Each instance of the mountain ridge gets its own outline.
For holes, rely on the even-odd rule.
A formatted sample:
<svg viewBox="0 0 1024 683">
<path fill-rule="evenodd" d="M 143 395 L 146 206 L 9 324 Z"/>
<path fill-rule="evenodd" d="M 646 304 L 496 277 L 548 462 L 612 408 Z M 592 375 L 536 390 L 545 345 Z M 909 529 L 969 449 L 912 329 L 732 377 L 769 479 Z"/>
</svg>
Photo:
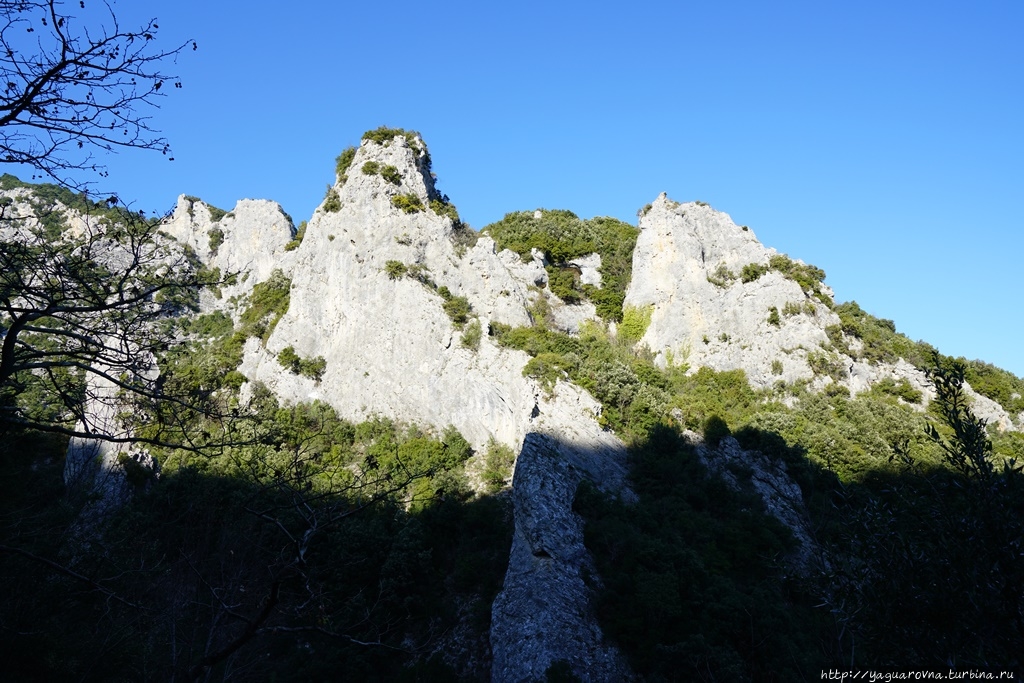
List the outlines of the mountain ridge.
<svg viewBox="0 0 1024 683">
<path fill-rule="evenodd" d="M 936 395 L 928 366 L 931 347 L 900 337 L 891 322 L 871 318 L 854 304 L 836 304 L 820 270 L 762 245 L 751 230 L 701 202 L 677 203 L 663 194 L 641 211 L 638 229 L 609 219 L 582 220 L 568 211 L 517 212 L 475 234 L 462 224 L 452 202 L 436 189 L 426 145 L 417 134 L 382 127 L 340 156 L 336 178 L 313 216 L 300 227 L 272 200 L 241 200 L 228 212 L 183 194 L 160 230 L 214 282 L 199 294 L 197 325 L 186 337 L 211 365 L 212 380 L 198 388 L 237 411 L 254 409 L 287 421 L 308 413 L 352 422 L 352 433 L 380 431 L 382 425 L 408 425 L 408 436 L 420 446 L 439 434 L 438 453 L 460 453 L 427 499 L 445 502 L 466 478 L 466 497 L 497 489 L 511 508 L 510 549 L 502 583 L 489 607 L 486 640 L 464 616 L 454 631 L 477 643 L 470 647 L 444 638 L 446 662 L 475 679 L 534 681 L 560 669 L 604 680 L 628 680 L 649 670 L 608 612 L 605 551 L 631 543 L 626 538 L 594 547 L 594 511 L 611 504 L 639 510 L 646 501 L 643 453 L 675 453 L 722 499 L 739 501 L 726 515 L 764 514 L 774 555 L 766 574 L 811 581 L 837 561 L 820 541 L 821 487 L 848 487 L 913 457 L 935 467 L 939 448 L 924 437 Z M 1001 402 L 963 386 L 971 408 L 1014 453 L 1024 421 L 1018 377 L 972 364 L 972 379 Z M 160 463 L 111 451 L 85 490 L 112 508 L 129 504 L 131 479 L 156 486 Z M 341 471 L 364 475 L 395 454 L 375 442 Z M 95 458 L 88 443 L 75 441 L 67 454 L 67 483 Z M 170 382 L 190 377 L 192 360 L 157 359 Z M 514 454 L 512 474 L 488 470 L 490 454 L 501 447 Z M 261 436 L 273 458 L 283 456 L 288 438 L 272 432 Z M 162 457 L 186 472 L 198 462 L 164 450 Z M 395 505 L 411 510 L 421 504 L 413 493 L 400 493 Z M 684 488 L 678 462 L 664 480 Z M 301 439 L 294 447 L 296 473 L 305 452 Z M 630 244 L 628 269 L 616 241 Z M 276 487 L 286 468 L 270 468 Z M 103 487 L 116 491 L 116 500 L 104 501 Z M 594 494 L 614 502 L 594 504 Z"/>
</svg>

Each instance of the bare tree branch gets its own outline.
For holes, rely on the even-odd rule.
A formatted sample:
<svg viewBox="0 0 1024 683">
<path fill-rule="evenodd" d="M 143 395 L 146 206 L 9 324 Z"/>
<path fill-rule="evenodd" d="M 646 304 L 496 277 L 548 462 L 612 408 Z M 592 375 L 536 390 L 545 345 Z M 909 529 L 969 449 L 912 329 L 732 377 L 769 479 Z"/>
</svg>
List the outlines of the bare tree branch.
<svg viewBox="0 0 1024 683">
<path fill-rule="evenodd" d="M 181 81 L 160 70 L 195 42 L 190 41 L 165 50 L 155 46 L 159 27 L 155 18 L 134 29 L 123 28 L 107 3 L 80 1 L 74 11 L 59 0 L 0 0 L 0 126 L 0 163 L 24 164 L 62 185 L 81 188 L 88 184 L 72 180 L 74 175 L 85 170 L 105 177 L 104 167 L 96 162 L 95 153 L 127 148 L 151 149 L 170 156 L 169 143 L 152 128 L 148 113 L 166 93 L 166 87 L 181 88 Z"/>
</svg>

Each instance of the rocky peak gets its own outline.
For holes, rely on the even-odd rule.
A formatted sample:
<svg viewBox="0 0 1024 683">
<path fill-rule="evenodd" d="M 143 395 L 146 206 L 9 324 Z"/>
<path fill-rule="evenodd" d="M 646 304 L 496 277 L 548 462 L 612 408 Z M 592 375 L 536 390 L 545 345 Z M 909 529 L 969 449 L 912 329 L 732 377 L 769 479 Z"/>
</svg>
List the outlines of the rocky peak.
<svg viewBox="0 0 1024 683">
<path fill-rule="evenodd" d="M 384 207 L 391 205 L 395 196 L 414 194 L 426 208 L 432 200 L 441 199 L 434 186 L 434 180 L 430 170 L 430 158 L 425 143 L 418 135 L 398 130 L 390 137 L 378 134 L 381 130 L 367 132 L 346 170 L 337 177 L 333 187 L 343 205 L 346 201 L 363 201 L 367 198 L 373 198 Z M 318 210 L 325 210 L 323 203 Z"/>
<path fill-rule="evenodd" d="M 699 202 L 680 204 L 661 194 L 640 219 L 640 233 L 634 254 L 632 280 L 626 294 L 626 305 L 651 310 L 650 323 L 641 341 L 657 355 L 658 363 L 687 362 L 692 366 L 709 366 L 717 370 L 743 369 L 754 386 L 768 386 L 781 379 L 790 382 L 814 377 L 807 358 L 828 343 L 825 327 L 840 322 L 823 301 L 831 299 L 831 291 L 821 284 L 817 293 L 806 289 L 788 272 L 772 264 L 786 263 L 805 268 L 803 263 L 786 260 L 774 250 L 764 247 L 748 227 L 736 225 L 728 215 Z"/>
<path fill-rule="evenodd" d="M 243 199 L 238 201 L 232 210 L 226 212 L 195 197 L 180 194 L 174 211 L 161 227 L 162 231 L 191 248 L 206 267 L 219 269 L 221 275 L 234 283 L 222 287 L 225 298 L 247 294 L 256 283 L 266 280 L 276 268 L 289 269 L 290 254 L 286 253 L 295 235 L 295 228 L 291 218 L 278 203 L 266 200 Z"/>
</svg>

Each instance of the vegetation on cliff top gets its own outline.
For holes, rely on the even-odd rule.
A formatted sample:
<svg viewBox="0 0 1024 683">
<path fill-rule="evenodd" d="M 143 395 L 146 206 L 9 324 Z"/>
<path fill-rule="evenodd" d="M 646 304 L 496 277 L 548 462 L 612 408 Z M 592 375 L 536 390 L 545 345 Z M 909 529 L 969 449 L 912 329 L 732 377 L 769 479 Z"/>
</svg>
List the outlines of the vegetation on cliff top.
<svg viewBox="0 0 1024 683">
<path fill-rule="evenodd" d="M 632 272 L 632 256 L 639 230 L 633 226 L 613 218 L 601 217 L 583 220 L 570 211 L 558 210 L 541 210 L 539 219 L 530 211 L 509 213 L 502 220 L 484 227 L 481 232 L 490 235 L 499 249 L 508 249 L 517 253 L 526 261 L 530 260 L 532 250 L 537 249 L 545 255 L 550 291 L 567 303 L 573 304 L 585 299 L 593 301 L 600 317 L 609 321 L 622 320 L 622 305 Z M 581 283 L 577 270 L 568 261 L 597 252 L 601 257 L 601 287 Z"/>
</svg>

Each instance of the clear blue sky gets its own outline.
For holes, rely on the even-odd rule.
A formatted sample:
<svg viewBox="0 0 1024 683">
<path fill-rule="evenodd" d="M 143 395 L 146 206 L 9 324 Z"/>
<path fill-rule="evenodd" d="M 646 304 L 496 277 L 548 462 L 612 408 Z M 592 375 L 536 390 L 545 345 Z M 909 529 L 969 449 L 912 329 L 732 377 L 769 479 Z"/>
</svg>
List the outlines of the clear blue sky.
<svg viewBox="0 0 1024 683">
<path fill-rule="evenodd" d="M 854 299 L 874 315 L 894 319 L 900 331 L 935 344 L 945 353 L 980 358 L 1024 375 L 1022 259 L 1024 255 L 1024 2 L 628 2 L 389 2 L 203 2 L 187 0 L 122 3 L 114 5 L 123 23 L 158 16 L 162 44 L 196 39 L 175 68 L 185 85 L 166 98 L 153 120 L 171 142 L 176 160 L 168 163 L 157 154 L 125 153 L 108 160 L 112 185 L 139 208 L 167 210 L 179 193 L 193 194 L 226 209 L 245 196 L 278 200 L 297 222 L 309 216 L 322 197 L 338 152 L 381 123 L 420 131 L 431 149 L 440 187 L 477 229 L 513 210 L 565 207 L 582 216 L 612 215 L 635 223 L 636 210 L 665 190 L 676 201 L 703 200 L 751 227 L 764 243 L 823 268 L 839 300 Z"/>
</svg>

